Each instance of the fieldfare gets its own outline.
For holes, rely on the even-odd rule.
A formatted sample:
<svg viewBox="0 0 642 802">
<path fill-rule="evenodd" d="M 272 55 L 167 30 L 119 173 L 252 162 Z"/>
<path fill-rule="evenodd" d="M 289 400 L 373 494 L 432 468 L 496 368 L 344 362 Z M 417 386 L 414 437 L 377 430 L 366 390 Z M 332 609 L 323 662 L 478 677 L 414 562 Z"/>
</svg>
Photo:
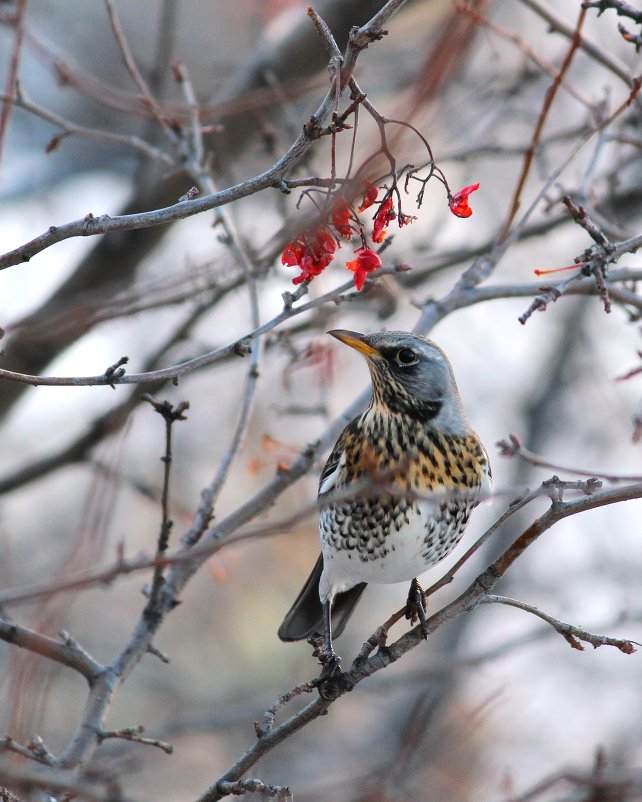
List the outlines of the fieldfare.
<svg viewBox="0 0 642 802">
<path fill-rule="evenodd" d="M 372 395 L 368 408 L 346 426 L 330 455 L 320 477 L 319 489 L 321 554 L 311 574 L 277 632 L 283 641 L 301 640 L 324 632 L 323 662 L 326 667 L 339 665 L 331 639 L 341 634 L 367 583 L 393 583 L 412 580 L 407 613 L 412 618 L 419 617 L 426 637 L 425 597 L 415 577 L 448 555 L 461 538 L 471 512 L 490 485 L 491 473 L 487 453 L 465 416 L 452 368 L 441 348 L 419 335 L 402 332 L 387 332 L 368 335 L 336 329 L 328 333 L 365 356 L 371 373 Z"/>
</svg>

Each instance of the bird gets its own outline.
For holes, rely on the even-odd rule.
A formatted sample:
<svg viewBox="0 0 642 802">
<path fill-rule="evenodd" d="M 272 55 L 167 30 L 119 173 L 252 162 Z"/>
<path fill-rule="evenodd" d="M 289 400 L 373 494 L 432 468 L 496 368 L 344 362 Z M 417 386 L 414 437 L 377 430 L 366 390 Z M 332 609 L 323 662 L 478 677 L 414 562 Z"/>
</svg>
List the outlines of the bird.
<svg viewBox="0 0 642 802">
<path fill-rule="evenodd" d="M 428 636 L 425 595 L 416 577 L 446 557 L 460 541 L 472 510 L 490 489 L 491 470 L 487 452 L 465 415 L 451 364 L 439 346 L 418 334 L 396 331 L 367 334 L 335 328 L 327 333 L 364 356 L 370 371 L 372 390 L 369 406 L 343 429 L 321 472 L 318 489 L 321 553 L 310 575 L 277 632 L 283 642 L 322 637 L 321 665 L 335 671 L 341 661 L 334 651 L 333 639 L 340 635 L 368 583 L 385 584 L 411 580 L 406 615 L 413 622 L 419 618 L 424 638 Z"/>
</svg>

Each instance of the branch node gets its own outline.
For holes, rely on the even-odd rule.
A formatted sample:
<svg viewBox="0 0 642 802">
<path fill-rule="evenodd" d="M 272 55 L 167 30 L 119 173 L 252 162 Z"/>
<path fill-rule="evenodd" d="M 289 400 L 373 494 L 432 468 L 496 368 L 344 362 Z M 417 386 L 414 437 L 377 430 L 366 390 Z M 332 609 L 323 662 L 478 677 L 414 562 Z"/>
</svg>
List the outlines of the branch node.
<svg viewBox="0 0 642 802">
<path fill-rule="evenodd" d="M 147 645 L 147 652 L 152 655 L 156 657 L 165 664 L 169 664 L 171 662 L 169 657 L 164 653 L 151 644 Z"/>
<path fill-rule="evenodd" d="M 251 341 L 249 338 L 245 338 L 235 343 L 233 350 L 235 354 L 241 357 L 247 357 L 251 352 Z"/>
<path fill-rule="evenodd" d="M 319 694 L 324 701 L 333 702 L 340 698 L 343 695 L 353 690 L 356 684 L 353 678 L 347 672 L 339 672 L 333 675 L 319 678 L 316 686 Z"/>
<path fill-rule="evenodd" d="M 190 408 L 190 401 L 183 401 L 174 407 L 169 401 L 158 401 L 149 394 L 146 393 L 141 396 L 143 400 L 149 403 L 153 407 L 155 411 L 161 415 L 168 425 L 176 421 L 183 421 L 187 419 L 184 413 Z"/>
<path fill-rule="evenodd" d="M 47 748 L 42 738 L 38 735 L 33 735 L 28 744 L 28 748 L 32 751 L 35 757 L 42 762 L 52 766 L 55 760 L 54 756 Z"/>
<path fill-rule="evenodd" d="M 177 203 L 183 203 L 181 202 L 189 201 L 200 194 L 200 190 L 196 186 L 192 186 L 187 192 L 180 196 Z"/>
<path fill-rule="evenodd" d="M 292 190 L 291 189 L 288 181 L 282 178 L 275 181 L 273 186 L 277 189 L 284 194 L 291 194 Z"/>
<path fill-rule="evenodd" d="M 107 368 L 103 375 L 105 382 L 115 389 L 115 383 L 125 375 L 126 370 L 123 366 L 129 362 L 129 357 L 123 356 L 118 361 Z"/>
<path fill-rule="evenodd" d="M 369 24 L 360 28 L 356 25 L 351 29 L 349 37 L 349 44 L 357 51 L 365 50 L 372 42 L 381 40 L 385 36 L 389 34 L 388 30 Z"/>
<path fill-rule="evenodd" d="M 88 235 L 92 233 L 91 229 L 92 225 L 96 219 L 90 211 L 82 220 L 83 234 Z"/>
</svg>

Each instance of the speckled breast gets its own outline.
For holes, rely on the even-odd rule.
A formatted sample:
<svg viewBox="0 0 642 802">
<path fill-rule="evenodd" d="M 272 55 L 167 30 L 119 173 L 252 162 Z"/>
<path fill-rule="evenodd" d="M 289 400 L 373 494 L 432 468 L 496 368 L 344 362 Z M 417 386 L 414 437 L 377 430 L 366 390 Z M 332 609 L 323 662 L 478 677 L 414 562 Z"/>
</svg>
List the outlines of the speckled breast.
<svg viewBox="0 0 642 802">
<path fill-rule="evenodd" d="M 390 497 L 384 503 L 363 498 L 350 504 L 340 504 L 321 510 L 320 525 L 324 557 L 332 574 L 336 573 L 350 582 L 368 582 L 393 583 L 411 579 L 442 559 L 453 549 L 461 538 L 471 511 L 475 505 L 474 501 L 458 502 L 451 501 L 445 502 L 420 500 L 411 502 L 403 499 Z"/>
<path fill-rule="evenodd" d="M 419 426 L 399 432 L 392 422 L 356 445 L 346 438 L 344 466 L 334 488 L 339 495 L 350 488 L 355 492 L 355 498 L 329 500 L 321 509 L 320 528 L 322 548 L 329 581 L 337 589 L 359 582 L 395 583 L 411 579 L 449 554 L 461 538 L 471 513 L 488 478 L 488 464 L 484 450 L 475 434 L 448 436 Z"/>
</svg>

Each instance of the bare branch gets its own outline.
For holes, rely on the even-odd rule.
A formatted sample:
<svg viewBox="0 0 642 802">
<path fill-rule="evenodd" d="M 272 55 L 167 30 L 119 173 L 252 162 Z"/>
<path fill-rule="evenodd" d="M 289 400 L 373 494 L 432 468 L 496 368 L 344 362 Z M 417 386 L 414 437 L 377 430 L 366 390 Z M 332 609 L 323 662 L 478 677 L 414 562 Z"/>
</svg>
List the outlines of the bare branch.
<svg viewBox="0 0 642 802">
<path fill-rule="evenodd" d="M 176 134 L 168 123 L 150 89 L 137 66 L 136 60 L 122 28 L 117 10 L 112 0 L 104 0 L 111 26 L 117 43 L 120 49 L 125 65 L 135 84 L 138 88 L 151 112 L 171 143 L 178 143 Z"/>
<path fill-rule="evenodd" d="M 104 667 L 96 661 L 70 636 L 66 633 L 61 633 L 61 641 L 55 640 L 25 627 L 12 623 L 4 618 L 0 618 L 0 638 L 6 642 L 31 651 L 49 659 L 73 669 L 82 675 L 91 685 Z"/>
<path fill-rule="evenodd" d="M 516 435 L 510 434 L 507 440 L 500 441 L 496 444 L 502 456 L 507 457 L 518 457 L 534 466 L 591 478 L 599 477 L 610 483 L 623 482 L 642 482 L 642 475 L 613 474 L 600 471 L 593 472 L 574 467 L 564 466 L 547 461 L 542 457 L 530 451 L 522 446 Z"/>
<path fill-rule="evenodd" d="M 314 126 L 306 125 L 285 154 L 267 170 L 255 177 L 209 195 L 176 203 L 171 206 L 146 212 L 111 217 L 106 214 L 96 217 L 90 213 L 83 218 L 60 226 L 51 226 L 46 232 L 17 248 L 0 256 L 0 269 L 28 261 L 34 256 L 54 244 L 69 238 L 81 236 L 93 236 L 110 232 L 164 225 L 199 213 L 217 208 L 271 187 L 279 188 L 282 181 L 294 167 L 300 163 L 318 137 L 314 133 L 317 126 L 327 119 L 333 111 L 335 100 L 335 87 L 331 86 L 312 118 Z M 375 24 L 367 24 L 356 32 L 342 65 L 340 92 L 345 87 L 361 50 L 380 36 L 381 27 L 407 0 L 390 0 L 374 18 Z"/>
<path fill-rule="evenodd" d="M 623 0 L 583 0 L 582 5 L 583 8 L 596 8 L 599 16 L 607 10 L 612 9 L 616 11 L 617 16 L 622 16 L 627 17 L 636 22 L 642 24 L 642 11 L 636 9 L 628 3 Z"/>
<path fill-rule="evenodd" d="M 259 738 L 264 737 L 272 731 L 276 714 L 283 706 L 287 704 L 294 698 L 299 696 L 304 693 L 312 693 L 317 688 L 314 684 L 307 682 L 296 686 L 290 690 L 280 695 L 273 705 L 270 706 L 265 713 L 261 723 L 255 722 L 255 730 Z"/>
<path fill-rule="evenodd" d="M 569 48 L 560 69 L 546 93 L 539 116 L 532 135 L 531 144 L 524 158 L 521 172 L 517 181 L 509 209 L 507 217 L 499 235 L 500 241 L 504 239 L 508 234 L 519 209 L 521 195 L 524 188 L 543 129 L 558 90 L 565 75 L 568 71 L 581 41 L 581 32 L 586 15 L 586 9 L 582 8 L 579 13 Z"/>
<path fill-rule="evenodd" d="M 528 612 L 540 618 L 550 624 L 558 633 L 562 635 L 572 648 L 581 651 L 585 650 L 580 641 L 589 642 L 595 649 L 605 645 L 614 647 L 626 654 L 633 654 L 636 650 L 632 641 L 613 638 L 605 635 L 598 635 L 591 633 L 584 629 L 561 621 L 531 605 L 521 601 L 503 596 L 490 594 L 481 600 L 481 604 L 496 603 L 511 606 Z"/>
<path fill-rule="evenodd" d="M 612 57 L 601 47 L 586 36 L 582 35 L 579 42 L 579 47 L 593 59 L 609 70 L 632 88 L 635 81 L 622 64 Z M 520 0 L 523 4 L 527 6 L 539 16 L 546 21 L 552 30 L 561 34 L 571 40 L 575 35 L 575 29 L 538 0 Z M 584 10 L 586 5 L 582 4 Z"/>
<path fill-rule="evenodd" d="M 175 161 L 167 154 L 155 147 L 136 135 L 127 135 L 114 132 L 99 130 L 77 124 L 60 116 L 28 99 L 23 89 L 19 87 L 19 92 L 12 98 L 7 95 L 0 95 L 0 102 L 7 104 L 11 102 L 15 105 L 43 119 L 60 128 L 61 132 L 54 136 L 47 147 L 48 153 L 56 149 L 64 138 L 68 136 L 78 136 L 112 145 L 128 147 L 150 159 L 155 160 L 169 167 L 175 166 Z"/>
<path fill-rule="evenodd" d="M 585 799 L 590 802 L 599 798 L 624 802 L 638 800 L 642 791 L 642 777 L 639 771 L 601 771 L 597 774 L 568 769 L 554 773 L 540 781 L 523 794 L 511 796 L 510 802 L 530 802 L 544 796 L 549 791 L 560 786 L 569 786 L 573 789 L 579 789 Z M 577 799 L 577 794 L 572 791 L 573 796 L 565 797 L 571 802 L 572 798 Z M 591 795 L 586 796 L 583 791 Z M 505 798 L 500 802 L 506 802 Z"/>
<path fill-rule="evenodd" d="M 143 614 L 152 617 L 156 615 L 156 609 L 163 580 L 163 565 L 162 561 L 168 549 L 170 535 L 173 525 L 169 511 L 169 495 L 171 468 L 173 457 L 172 443 L 173 427 L 176 422 L 186 420 L 185 412 L 189 407 L 189 402 L 184 401 L 173 407 L 169 401 L 159 402 L 147 395 L 142 398 L 149 402 L 156 412 L 160 414 L 165 423 L 165 452 L 161 459 L 164 467 L 163 474 L 163 483 L 161 499 L 162 519 L 156 549 L 154 573 L 150 590 L 148 603 Z"/>
<path fill-rule="evenodd" d="M 257 327 L 247 334 L 226 345 L 171 367 L 139 373 L 133 373 L 118 375 L 105 373 L 93 376 L 60 377 L 50 376 L 31 376 L 0 368 L 0 379 L 29 384 L 33 386 L 90 386 L 151 383 L 175 380 L 186 374 L 233 355 L 244 357 L 251 353 L 251 343 L 289 319 L 330 302 L 336 303 L 353 296 L 354 283 L 348 280 L 336 288 L 296 308 L 289 303 L 285 305 L 283 311 L 271 320 Z M 373 282 L 385 275 L 405 272 L 408 268 L 403 265 L 394 265 L 389 267 L 383 266 L 368 276 L 368 281 Z M 302 285 L 303 294 L 307 291 L 306 285 Z"/>
<path fill-rule="evenodd" d="M 173 754 L 174 749 L 172 745 L 160 740 L 144 736 L 144 727 L 140 725 L 136 727 L 130 727 L 115 731 L 101 731 L 98 736 L 100 742 L 109 739 L 119 739 L 159 748 L 167 754 Z"/>
<path fill-rule="evenodd" d="M 13 44 L 5 86 L 5 98 L 0 116 L 0 161 L 13 107 L 13 100 L 18 82 L 18 75 L 24 39 L 24 20 L 29 0 L 18 0 L 14 21 L 15 34 Z"/>
<path fill-rule="evenodd" d="M 36 770 L 23 767 L 17 768 L 12 763 L 4 762 L 0 764 L 0 781 L 25 792 L 33 791 L 45 791 L 49 794 L 55 793 L 61 796 L 69 794 L 94 802 L 135 802 L 134 798 L 123 793 L 117 782 L 113 779 L 105 779 L 91 780 L 84 777 L 76 778 L 63 774 L 59 770 L 47 769 L 41 766 Z M 11 797 L 1 802 L 15 802 Z"/>
</svg>

